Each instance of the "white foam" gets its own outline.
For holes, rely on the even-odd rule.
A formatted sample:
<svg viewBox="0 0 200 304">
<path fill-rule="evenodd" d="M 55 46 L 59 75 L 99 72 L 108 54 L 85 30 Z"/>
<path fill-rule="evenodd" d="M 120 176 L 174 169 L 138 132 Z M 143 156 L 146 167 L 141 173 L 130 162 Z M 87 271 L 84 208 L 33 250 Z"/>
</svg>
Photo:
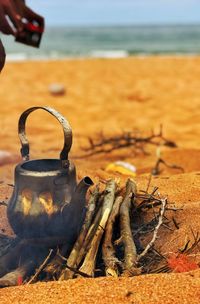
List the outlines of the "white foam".
<svg viewBox="0 0 200 304">
<path fill-rule="evenodd" d="M 128 52 L 124 50 L 96 50 L 89 53 L 90 58 L 91 57 L 98 58 L 124 58 L 129 56 Z"/>
<path fill-rule="evenodd" d="M 15 61 L 13 62 L 20 61 L 24 61 L 28 59 L 28 57 L 26 53 L 10 53 L 6 55 L 6 61 L 12 62 Z"/>
</svg>

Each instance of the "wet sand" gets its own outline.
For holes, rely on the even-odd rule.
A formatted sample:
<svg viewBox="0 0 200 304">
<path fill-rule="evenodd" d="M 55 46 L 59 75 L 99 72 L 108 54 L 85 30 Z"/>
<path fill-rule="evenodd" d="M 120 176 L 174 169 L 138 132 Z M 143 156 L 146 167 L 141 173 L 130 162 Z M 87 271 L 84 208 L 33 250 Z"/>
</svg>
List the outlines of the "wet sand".
<svg viewBox="0 0 200 304">
<path fill-rule="evenodd" d="M 200 57 L 142 57 L 140 58 L 112 59 L 68 60 L 64 61 L 8 63 L 1 75 L 0 97 L 1 103 L 0 119 L 1 133 L 1 139 L 0 150 L 6 150 L 14 155 L 9 159 L 0 161 L 1 168 L 0 173 L 0 199 L 4 200 L 11 195 L 12 188 L 6 184 L 13 183 L 13 170 L 16 164 L 20 159 L 19 153 L 20 147 L 17 135 L 17 124 L 19 116 L 27 107 L 49 105 L 61 112 L 69 121 L 73 129 L 74 141 L 70 156 L 77 166 L 78 178 L 88 175 L 96 182 L 100 179 L 105 179 L 114 176 L 120 178 L 122 186 L 127 177 L 104 171 L 108 163 L 119 160 L 127 161 L 136 166 L 138 189 L 146 189 L 150 172 L 156 161 L 155 147 L 147 147 L 148 155 L 139 154 L 135 155 L 129 148 L 113 152 L 108 155 L 98 155 L 85 159 L 76 158 L 82 153 L 81 147 L 86 145 L 88 136 L 95 138 L 100 131 L 106 134 L 117 134 L 124 130 L 138 129 L 145 134 L 149 134 L 153 128 L 157 132 L 162 123 L 164 135 L 178 145 L 177 149 L 162 148 L 162 156 L 167 162 L 176 164 L 184 168 L 184 173 L 178 170 L 162 167 L 162 172 L 160 176 L 152 178 L 151 187 L 158 186 L 161 194 L 166 197 L 177 206 L 184 209 L 176 213 L 176 218 L 180 228 L 170 233 L 163 230 L 161 237 L 157 242 L 157 248 L 164 254 L 175 252 L 184 245 L 187 238 L 192 239 L 192 230 L 197 233 L 200 229 L 200 128 L 199 124 L 200 110 L 199 82 L 200 76 Z M 0 303 L 67 303 L 106 303 L 110 301 L 117 303 L 200 303 L 200 270 L 196 271 L 184 274 L 149 275 L 134 278 L 106 279 L 81 279 L 60 283 L 39 283 L 34 285 L 9 288 L 0 290 Z M 27 123 L 27 131 L 31 146 L 31 158 L 58 157 L 63 141 L 62 130 L 55 119 L 42 111 L 37 111 L 31 115 Z M 48 88 L 51 83 L 62 83 L 65 87 L 67 92 L 65 96 L 52 97 L 49 93 Z M 0 228 L 5 233 L 10 233 L 5 212 L 5 206 L 0 206 L 1 214 Z"/>
</svg>

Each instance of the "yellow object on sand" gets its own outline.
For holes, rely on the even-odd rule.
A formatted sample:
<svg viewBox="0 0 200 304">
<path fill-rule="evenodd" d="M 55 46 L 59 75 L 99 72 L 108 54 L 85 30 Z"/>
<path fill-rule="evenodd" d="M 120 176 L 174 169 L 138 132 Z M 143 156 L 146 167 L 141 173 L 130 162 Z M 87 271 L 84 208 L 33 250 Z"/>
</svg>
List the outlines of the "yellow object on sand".
<svg viewBox="0 0 200 304">
<path fill-rule="evenodd" d="M 136 176 L 136 167 L 132 165 L 129 163 L 121 161 L 119 161 L 112 163 L 108 164 L 105 170 L 108 172 L 115 172 L 119 173 L 123 175 L 126 175 L 134 177 Z"/>
</svg>

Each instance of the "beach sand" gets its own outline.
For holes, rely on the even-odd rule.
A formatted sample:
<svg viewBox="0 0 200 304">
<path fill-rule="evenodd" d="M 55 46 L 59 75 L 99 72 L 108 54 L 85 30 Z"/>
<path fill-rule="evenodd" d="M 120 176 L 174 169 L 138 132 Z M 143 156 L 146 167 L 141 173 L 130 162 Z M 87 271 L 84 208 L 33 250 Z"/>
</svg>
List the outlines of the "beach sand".
<svg viewBox="0 0 200 304">
<path fill-rule="evenodd" d="M 156 162 L 156 147 L 147 147 L 148 155 L 140 154 L 134 155 L 130 148 L 116 151 L 107 155 L 98 155 L 85 159 L 77 159 L 83 153 L 80 147 L 87 146 L 87 137 L 96 138 L 98 133 L 111 134 L 118 134 L 124 130 L 132 130 L 137 129 L 147 135 L 153 130 L 158 131 L 161 123 L 165 137 L 176 142 L 178 147 L 174 149 L 162 148 L 162 158 L 169 163 L 173 163 L 184 168 L 184 173 L 179 170 L 162 167 L 161 175 L 152 178 L 150 189 L 157 186 L 161 195 L 184 210 L 176 212 L 176 218 L 180 228 L 170 232 L 162 230 L 162 237 L 158 239 L 156 245 L 163 254 L 176 251 L 184 245 L 187 239 L 193 239 L 192 232 L 200 231 L 200 100 L 199 88 L 200 74 L 200 57 L 144 57 L 120 59 L 81 59 L 77 60 L 7 63 L 1 75 L 0 98 L 1 102 L 0 121 L 0 130 L 1 134 L 0 149 L 10 152 L 12 156 L 0 161 L 0 200 L 9 199 L 13 188 L 6 184 L 13 183 L 13 171 L 15 166 L 20 160 L 19 152 L 20 148 L 17 132 L 17 125 L 20 114 L 29 107 L 49 105 L 53 107 L 64 115 L 69 121 L 73 129 L 74 141 L 70 156 L 77 166 L 78 178 L 88 175 L 96 182 L 115 176 L 121 179 L 122 186 L 127 177 L 119 174 L 109 173 L 104 170 L 109 163 L 119 160 L 126 161 L 136 166 L 137 170 L 136 180 L 140 191 L 146 188 L 151 170 Z M 111 303 L 200 303 L 200 270 L 187 273 L 158 274 L 127 278 L 112 279 L 108 278 L 88 279 L 77 279 L 63 282 L 38 283 L 33 285 L 8 288 L 0 290 L 0 303 Z M 47 113 L 38 111 L 30 115 L 27 125 L 27 131 L 31 146 L 31 158 L 57 158 L 63 143 L 63 136 L 62 131 L 57 121 Z M 66 96 L 50 96 L 48 88 L 51 83 L 62 83 L 66 89 Z M 0 206 L 1 215 L 0 228 L 6 234 L 12 233 L 7 222 L 5 206 Z"/>
</svg>

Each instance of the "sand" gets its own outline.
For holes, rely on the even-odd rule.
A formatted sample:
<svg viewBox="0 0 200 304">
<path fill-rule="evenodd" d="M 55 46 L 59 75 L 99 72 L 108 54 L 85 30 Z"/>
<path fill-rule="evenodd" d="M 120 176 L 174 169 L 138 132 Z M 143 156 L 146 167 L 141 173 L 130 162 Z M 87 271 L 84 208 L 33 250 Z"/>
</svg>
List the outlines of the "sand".
<svg viewBox="0 0 200 304">
<path fill-rule="evenodd" d="M 184 172 L 163 167 L 161 175 L 152 179 L 151 188 L 158 185 L 160 194 L 166 197 L 178 207 L 182 207 L 183 211 L 178 211 L 176 215 L 180 228 L 170 233 L 163 230 L 156 246 L 166 255 L 170 252 L 177 252 L 178 248 L 183 246 L 187 238 L 192 239 L 191 227 L 194 232 L 200 231 L 200 129 L 199 125 L 200 109 L 199 83 L 200 75 L 200 57 L 193 57 L 147 57 L 120 59 L 89 59 L 41 62 L 7 63 L 5 68 L 1 75 L 0 98 L 1 102 L 0 121 L 1 142 L 0 149 L 10 152 L 12 156 L 0 160 L 0 199 L 4 200 L 10 197 L 13 188 L 7 185 L 13 182 L 13 171 L 16 164 L 20 159 L 19 153 L 20 147 L 17 135 L 17 124 L 20 113 L 29 107 L 49 105 L 61 112 L 69 121 L 73 128 L 74 142 L 70 157 L 76 163 L 79 179 L 88 174 L 96 183 L 100 179 L 104 179 L 115 176 L 121 179 L 121 185 L 127 177 L 117 174 L 105 172 L 105 168 L 108 163 L 119 160 L 127 161 L 136 166 L 137 170 L 137 175 L 136 179 L 139 189 L 145 189 L 148 182 L 149 174 L 156 161 L 155 147 L 148 147 L 149 156 L 139 154 L 135 156 L 130 149 L 116 151 L 107 155 L 98 155 L 82 160 L 77 158 L 82 152 L 81 147 L 87 145 L 87 136 L 96 137 L 97 133 L 102 131 L 106 134 L 117 134 L 123 130 L 137 129 L 148 135 L 153 129 L 158 131 L 161 123 L 163 125 L 164 135 L 177 143 L 178 149 L 162 148 L 162 156 L 166 161 L 184 167 Z M 182 274 L 149 275 L 132 278 L 111 279 L 107 278 L 91 279 L 79 279 L 62 282 L 38 283 L 33 285 L 8 288 L 0 290 L 0 303 L 109 303 L 200 303 L 200 270 Z M 27 131 L 31 146 L 31 158 L 58 157 L 63 141 L 62 132 L 57 121 L 41 111 L 32 114 L 27 124 Z M 54 97 L 49 94 L 48 88 L 51 83 L 62 83 L 65 87 L 67 92 L 65 96 Z M 5 207 L 1 205 L 0 210 L 1 214 L 0 229 L 5 233 L 12 233 L 7 222 Z"/>
</svg>

